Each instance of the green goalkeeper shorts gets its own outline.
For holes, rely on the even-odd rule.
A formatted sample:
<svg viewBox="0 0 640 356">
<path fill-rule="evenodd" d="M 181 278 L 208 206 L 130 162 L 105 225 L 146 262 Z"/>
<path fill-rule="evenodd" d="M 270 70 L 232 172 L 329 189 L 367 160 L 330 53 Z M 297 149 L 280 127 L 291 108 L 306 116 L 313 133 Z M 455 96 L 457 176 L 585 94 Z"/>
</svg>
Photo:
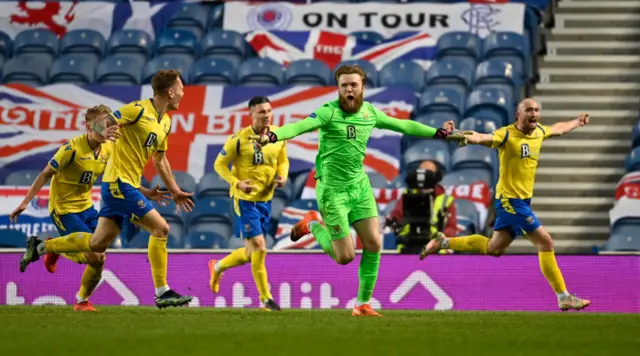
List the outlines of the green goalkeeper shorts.
<svg viewBox="0 0 640 356">
<path fill-rule="evenodd" d="M 332 240 L 340 240 L 350 235 L 350 225 L 360 220 L 373 217 L 378 217 L 377 205 L 374 194 L 367 176 L 366 175 L 356 183 L 342 186 L 328 186 L 322 183 L 322 177 L 317 181 L 316 190 L 316 200 L 325 225 L 330 233 Z"/>
</svg>

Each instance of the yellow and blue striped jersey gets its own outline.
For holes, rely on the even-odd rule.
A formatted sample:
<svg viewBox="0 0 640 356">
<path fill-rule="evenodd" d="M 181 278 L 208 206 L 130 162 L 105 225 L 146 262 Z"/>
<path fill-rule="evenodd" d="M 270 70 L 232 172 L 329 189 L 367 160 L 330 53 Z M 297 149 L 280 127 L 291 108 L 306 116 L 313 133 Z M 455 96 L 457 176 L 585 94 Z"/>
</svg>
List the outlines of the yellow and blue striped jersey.
<svg viewBox="0 0 640 356">
<path fill-rule="evenodd" d="M 538 125 L 536 129 L 531 133 L 527 135 L 518 129 L 513 124 L 508 126 L 500 128 L 493 133 L 493 138 L 492 147 L 498 149 L 500 165 L 500 174 L 498 183 L 496 187 L 496 198 L 509 198 L 528 199 L 532 197 L 533 193 L 535 177 L 540 152 L 543 141 L 551 136 L 551 128 L 547 126 Z"/>
<path fill-rule="evenodd" d="M 267 201 L 272 199 L 275 186 L 275 177 L 279 176 L 286 179 L 288 175 L 289 167 L 285 141 L 269 144 L 263 147 L 247 138 L 255 133 L 250 125 L 233 135 L 225 143 L 214 164 L 215 171 L 226 181 L 230 184 L 230 195 L 238 199 L 250 201 Z M 237 189 L 237 182 L 249 179 L 255 190 L 248 194 Z M 278 127 L 270 126 L 271 132 Z M 231 171 L 227 168 L 231 164 Z"/>
<path fill-rule="evenodd" d="M 114 182 L 118 179 L 136 188 L 140 187 L 141 180 L 145 166 L 156 151 L 166 151 L 168 147 L 168 138 L 171 128 L 171 119 L 166 113 L 160 119 L 151 98 L 127 104 L 111 114 L 118 123 L 123 125 L 120 129 L 121 137 L 115 141 L 112 158 L 108 164 L 103 178 L 103 182 Z"/>
<path fill-rule="evenodd" d="M 102 175 L 113 150 L 113 144 L 109 142 L 102 144 L 98 153 L 94 152 L 89 145 L 87 133 L 74 138 L 60 147 L 48 164 L 56 172 L 52 179 L 49 196 L 49 212 L 54 212 L 59 215 L 82 212 L 93 205 L 91 194 L 92 186 L 100 175 Z"/>
</svg>

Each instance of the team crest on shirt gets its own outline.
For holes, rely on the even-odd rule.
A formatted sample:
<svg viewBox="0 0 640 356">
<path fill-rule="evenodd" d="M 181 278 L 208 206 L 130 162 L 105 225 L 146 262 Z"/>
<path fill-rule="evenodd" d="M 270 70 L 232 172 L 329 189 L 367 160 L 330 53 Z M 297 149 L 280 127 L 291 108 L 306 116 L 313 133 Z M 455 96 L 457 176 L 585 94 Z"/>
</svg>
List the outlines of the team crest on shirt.
<svg viewBox="0 0 640 356">
<path fill-rule="evenodd" d="M 363 118 L 364 120 L 368 120 L 369 118 L 369 117 L 368 113 L 363 113 Z"/>
<path fill-rule="evenodd" d="M 533 216 L 530 216 L 526 218 L 527 225 L 528 224 L 533 224 L 534 222 Z"/>
<path fill-rule="evenodd" d="M 258 142 L 254 141 L 252 141 L 254 152 L 261 152 L 262 148 L 262 147 Z"/>
<path fill-rule="evenodd" d="M 146 204 L 141 198 L 137 203 L 137 204 L 140 208 L 144 208 L 146 205 Z"/>
<path fill-rule="evenodd" d="M 336 225 L 332 226 L 332 229 L 334 233 L 340 233 L 341 231 L 341 227 L 339 225 Z"/>
<path fill-rule="evenodd" d="M 245 232 L 250 232 L 251 227 L 250 224 L 245 224 L 244 227 Z"/>
</svg>

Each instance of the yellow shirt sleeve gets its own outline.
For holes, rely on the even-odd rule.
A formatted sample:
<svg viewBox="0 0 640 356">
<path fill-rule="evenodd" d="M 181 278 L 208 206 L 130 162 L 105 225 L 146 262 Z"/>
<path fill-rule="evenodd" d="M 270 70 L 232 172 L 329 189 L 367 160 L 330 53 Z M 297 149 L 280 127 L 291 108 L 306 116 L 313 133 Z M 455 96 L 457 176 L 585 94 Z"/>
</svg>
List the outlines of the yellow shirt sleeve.
<svg viewBox="0 0 640 356">
<path fill-rule="evenodd" d="M 168 147 L 169 135 L 171 128 L 171 124 L 169 119 L 168 123 L 169 122 L 167 125 L 165 122 L 164 130 L 167 132 L 165 140 L 159 144 L 159 146 L 157 150 L 159 152 L 164 152 L 168 150 Z"/>
<path fill-rule="evenodd" d="M 507 127 L 502 127 L 494 132 L 493 135 L 492 148 L 497 148 L 503 145 L 503 143 L 507 140 L 508 136 L 508 134 Z"/>
<path fill-rule="evenodd" d="M 540 125 L 539 126 L 539 127 L 542 131 L 544 134 L 544 139 L 548 139 L 548 138 L 552 137 L 552 130 L 550 126 Z"/>
<path fill-rule="evenodd" d="M 239 147 L 239 139 L 237 135 L 233 135 L 226 141 L 222 149 L 218 155 L 214 163 L 214 169 L 220 177 L 230 184 L 232 190 L 236 185 L 238 183 L 239 179 L 234 176 L 228 166 L 233 163 L 233 162 L 237 156 L 237 152 Z"/>
<path fill-rule="evenodd" d="M 61 146 L 49 162 L 49 166 L 55 171 L 58 172 L 61 170 L 74 160 L 75 156 L 75 150 L 70 141 Z"/>
<path fill-rule="evenodd" d="M 290 165 L 286 149 L 286 143 L 285 141 L 279 153 L 278 157 L 277 166 L 277 176 L 284 178 L 286 180 L 288 176 L 289 168 Z"/>
<path fill-rule="evenodd" d="M 123 106 L 110 114 L 115 119 L 118 124 L 129 124 L 138 121 L 142 116 L 144 112 L 144 107 L 137 102 L 133 102 Z"/>
</svg>

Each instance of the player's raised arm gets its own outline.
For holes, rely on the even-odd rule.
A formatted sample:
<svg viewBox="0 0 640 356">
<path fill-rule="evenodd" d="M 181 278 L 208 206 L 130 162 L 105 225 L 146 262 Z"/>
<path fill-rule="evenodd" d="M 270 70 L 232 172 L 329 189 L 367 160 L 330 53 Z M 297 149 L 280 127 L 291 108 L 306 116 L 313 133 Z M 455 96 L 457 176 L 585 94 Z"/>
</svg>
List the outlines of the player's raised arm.
<svg viewBox="0 0 640 356">
<path fill-rule="evenodd" d="M 334 114 L 332 107 L 323 106 L 303 120 L 293 123 L 286 124 L 274 131 L 269 131 L 263 135 L 256 135 L 248 137 L 264 146 L 269 143 L 274 143 L 280 141 L 285 141 L 305 133 L 310 132 L 321 127 L 327 123 L 330 122 Z"/>
<path fill-rule="evenodd" d="M 56 172 L 49 163 L 41 172 L 34 181 L 31 186 L 27 194 L 19 206 L 12 211 L 10 215 L 10 221 L 13 223 L 17 222 L 18 217 L 27 207 L 29 203 L 38 193 L 47 182 L 55 175 Z"/>
<path fill-rule="evenodd" d="M 412 120 L 402 120 L 388 116 L 381 111 L 377 110 L 377 119 L 376 126 L 377 128 L 386 129 L 402 133 L 408 135 L 449 140 L 458 142 L 460 146 L 466 145 L 466 139 L 464 134 L 443 128 L 439 128 L 437 129 Z"/>
<path fill-rule="evenodd" d="M 502 128 L 491 134 L 478 133 L 477 131 L 467 130 L 463 132 L 466 138 L 466 142 L 495 148 L 499 147 L 504 140 L 505 140 L 506 128 Z M 453 121 L 449 121 L 444 124 L 443 128 L 448 131 L 456 131 Z"/>
<path fill-rule="evenodd" d="M 236 157 L 238 152 L 240 143 L 239 138 L 235 135 L 228 138 L 223 147 L 219 153 L 214 163 L 214 169 L 216 173 L 232 187 L 236 187 L 239 182 L 239 179 L 233 175 L 231 169 L 230 171 L 229 165 L 232 164 Z"/>
<path fill-rule="evenodd" d="M 577 118 L 568 121 L 555 123 L 549 127 L 544 127 L 545 133 L 545 138 L 557 136 L 561 136 L 572 131 L 577 128 L 583 126 L 587 125 L 589 122 L 589 113 L 581 113 Z"/>
</svg>

